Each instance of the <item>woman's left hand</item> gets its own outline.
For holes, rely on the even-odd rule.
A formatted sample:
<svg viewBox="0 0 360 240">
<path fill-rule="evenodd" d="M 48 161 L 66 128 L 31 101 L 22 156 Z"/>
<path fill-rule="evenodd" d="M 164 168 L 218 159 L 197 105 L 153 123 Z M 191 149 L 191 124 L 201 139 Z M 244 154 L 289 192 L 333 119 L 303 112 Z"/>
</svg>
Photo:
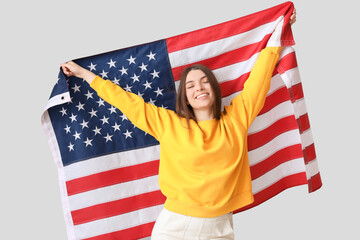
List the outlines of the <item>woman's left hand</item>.
<svg viewBox="0 0 360 240">
<path fill-rule="evenodd" d="M 293 13 L 290 18 L 290 23 L 291 25 L 295 23 L 296 21 L 296 10 L 295 7 Z"/>
</svg>

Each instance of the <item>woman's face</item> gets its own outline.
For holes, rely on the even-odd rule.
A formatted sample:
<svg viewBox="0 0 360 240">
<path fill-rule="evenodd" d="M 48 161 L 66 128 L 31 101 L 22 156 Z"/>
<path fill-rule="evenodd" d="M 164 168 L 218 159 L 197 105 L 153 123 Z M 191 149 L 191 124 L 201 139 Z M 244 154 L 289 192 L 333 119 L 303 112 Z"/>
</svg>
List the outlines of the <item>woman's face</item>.
<svg viewBox="0 0 360 240">
<path fill-rule="evenodd" d="M 210 83 L 204 72 L 200 70 L 196 69 L 197 70 L 191 70 L 188 74 L 186 78 L 185 88 L 186 90 L 186 95 L 188 103 L 192 106 L 194 112 L 198 110 L 207 110 L 212 111 L 212 107 L 214 103 L 214 93 Z"/>
</svg>

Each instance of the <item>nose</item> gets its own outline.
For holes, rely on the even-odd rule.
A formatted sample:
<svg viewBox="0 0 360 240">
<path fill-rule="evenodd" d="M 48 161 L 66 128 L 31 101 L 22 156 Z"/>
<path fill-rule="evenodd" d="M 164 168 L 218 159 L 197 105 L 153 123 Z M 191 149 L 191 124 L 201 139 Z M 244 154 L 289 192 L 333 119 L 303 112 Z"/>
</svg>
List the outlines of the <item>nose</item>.
<svg viewBox="0 0 360 240">
<path fill-rule="evenodd" d="M 204 89 L 203 83 L 202 82 L 198 82 L 196 85 L 196 91 L 200 91 Z"/>
</svg>

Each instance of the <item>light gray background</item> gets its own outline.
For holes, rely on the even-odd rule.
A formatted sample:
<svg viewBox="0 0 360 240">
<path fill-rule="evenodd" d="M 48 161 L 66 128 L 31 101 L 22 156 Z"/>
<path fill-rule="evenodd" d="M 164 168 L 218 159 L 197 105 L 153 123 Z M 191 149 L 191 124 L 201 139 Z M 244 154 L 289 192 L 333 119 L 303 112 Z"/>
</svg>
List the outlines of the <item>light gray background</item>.
<svg viewBox="0 0 360 240">
<path fill-rule="evenodd" d="M 76 58 L 92 55 L 169 37 L 229 20 L 268 8 L 283 2 L 266 0 L 248 1 L 233 0 L 129 1 L 110 0 L 106 1 L 81 0 L 73 1 L 8 1 L 6 5 L 1 4 L 0 24 L 1 98 L 1 172 L 0 176 L 1 194 L 0 214 L 2 221 L 0 239 L 44 239 L 61 240 L 66 239 L 66 232 L 60 199 L 57 171 L 40 123 L 40 117 L 57 77 L 60 63 Z M 293 27 L 298 61 L 324 187 L 316 192 L 309 195 L 305 186 L 287 190 L 271 200 L 249 211 L 234 215 L 236 239 L 359 239 L 359 205 L 360 200 L 358 175 L 359 163 L 359 101 L 358 96 L 359 80 L 359 12 L 355 1 L 344 0 L 340 1 L 306 1 L 294 0 L 298 14 L 296 23 Z"/>
</svg>

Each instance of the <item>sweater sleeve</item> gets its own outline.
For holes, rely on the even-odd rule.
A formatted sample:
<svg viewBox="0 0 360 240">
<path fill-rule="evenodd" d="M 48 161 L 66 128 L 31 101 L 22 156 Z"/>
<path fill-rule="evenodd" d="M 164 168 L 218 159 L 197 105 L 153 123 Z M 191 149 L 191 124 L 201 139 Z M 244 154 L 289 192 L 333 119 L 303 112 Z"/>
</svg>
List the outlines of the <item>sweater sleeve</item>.
<svg viewBox="0 0 360 240">
<path fill-rule="evenodd" d="M 281 47 L 267 47 L 261 51 L 257 60 L 249 76 L 244 85 L 243 91 L 232 100 L 230 106 L 225 107 L 225 111 L 234 117 L 239 121 L 246 122 L 247 127 L 249 127 L 258 114 L 262 108 L 265 102 L 266 96 L 270 88 L 270 82 L 273 72 L 278 60 Z"/>
<path fill-rule="evenodd" d="M 144 131 L 155 137 L 159 142 L 163 133 L 164 127 L 164 122 L 170 117 L 169 110 L 161 108 L 149 103 L 147 103 L 139 96 L 133 93 L 128 92 L 124 90 L 119 86 L 115 84 L 108 80 L 105 80 L 98 76 L 96 76 L 90 85 L 97 93 L 99 97 L 100 97 L 110 104 L 114 106 L 120 110 L 135 126 Z"/>
</svg>

